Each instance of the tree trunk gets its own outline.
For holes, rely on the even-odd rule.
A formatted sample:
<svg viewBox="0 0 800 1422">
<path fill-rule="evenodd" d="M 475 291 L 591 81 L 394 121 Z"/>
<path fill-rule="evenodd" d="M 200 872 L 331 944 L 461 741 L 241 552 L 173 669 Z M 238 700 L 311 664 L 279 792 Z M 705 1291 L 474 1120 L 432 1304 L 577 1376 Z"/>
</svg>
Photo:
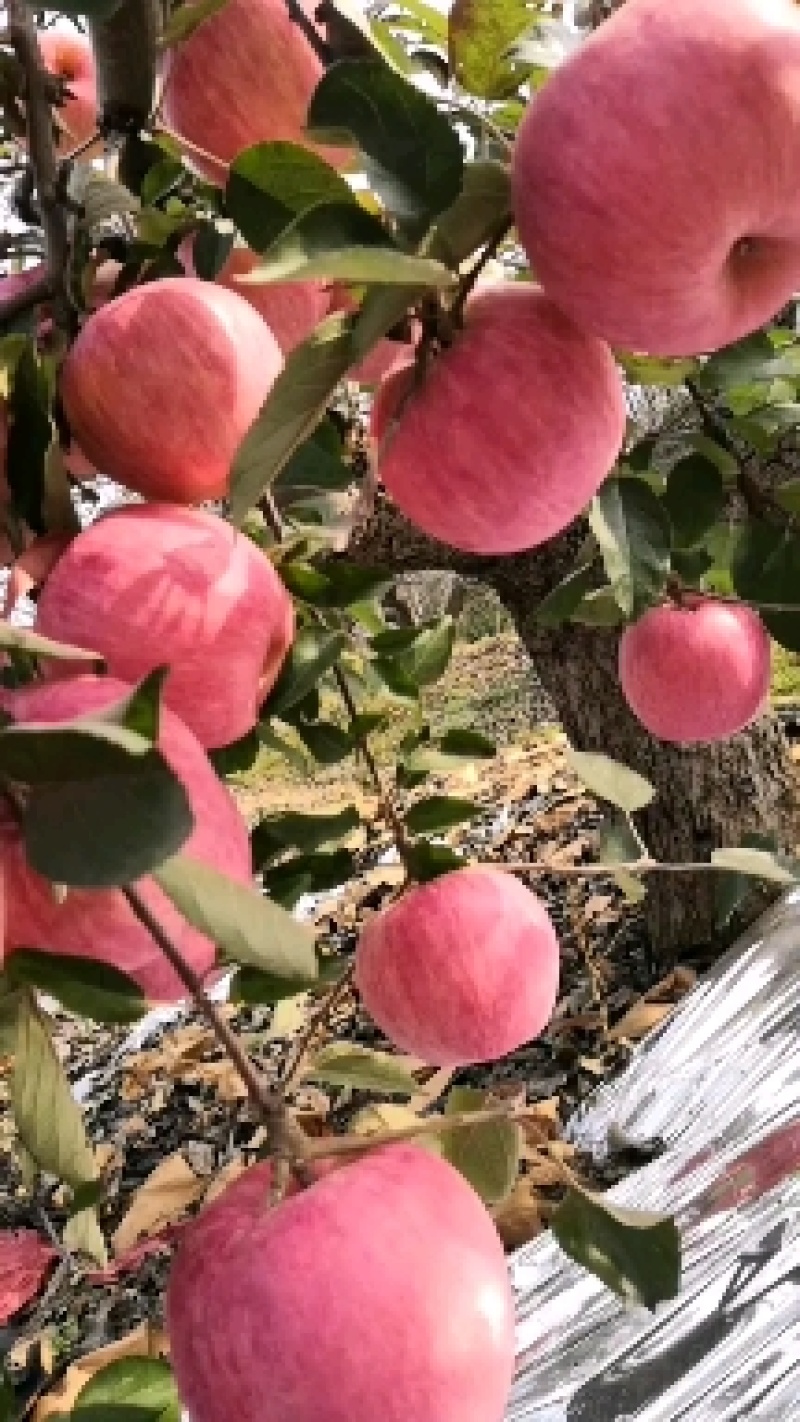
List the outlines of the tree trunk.
<svg viewBox="0 0 800 1422">
<path fill-rule="evenodd" d="M 500 559 L 469 557 L 434 542 L 410 526 L 385 500 L 378 499 L 370 516 L 355 532 L 347 556 L 400 571 L 441 568 L 489 583 L 505 605 L 570 741 L 577 749 L 602 751 L 639 771 L 653 783 L 658 795 L 636 822 L 653 856 L 671 862 L 706 860 L 715 846 L 740 844 L 746 833 L 773 834 L 782 846 L 792 848 L 800 838 L 797 771 L 777 720 L 768 714 L 738 736 L 717 745 L 683 749 L 653 740 L 630 713 L 620 690 L 616 669 L 617 631 L 569 624 L 555 629 L 540 626 L 534 617 L 537 604 L 570 570 L 585 530 L 579 523 L 542 548 Z M 646 911 L 654 949 L 665 961 L 714 938 L 714 878 L 706 874 L 680 877 L 680 888 L 670 876 L 650 876 Z"/>
</svg>

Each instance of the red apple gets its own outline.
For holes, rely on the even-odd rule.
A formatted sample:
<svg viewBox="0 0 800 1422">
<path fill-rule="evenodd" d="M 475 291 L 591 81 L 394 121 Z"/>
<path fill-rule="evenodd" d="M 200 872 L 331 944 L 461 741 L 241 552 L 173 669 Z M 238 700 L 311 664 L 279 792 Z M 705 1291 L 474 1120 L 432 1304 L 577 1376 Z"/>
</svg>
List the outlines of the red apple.
<svg viewBox="0 0 800 1422">
<path fill-rule="evenodd" d="M 770 688 L 770 644 L 768 634 L 756 613 L 746 605 L 704 600 L 679 606 L 668 604 L 651 609 L 623 632 L 619 648 L 619 674 L 622 691 L 634 714 L 651 734 L 661 740 L 680 743 L 711 742 L 724 739 L 743 729 L 763 708 Z"/>
<path fill-rule="evenodd" d="M 555 1007 L 559 977 L 559 944 L 545 905 L 510 874 L 489 867 L 477 866 L 461 869 L 414 888 L 366 922 L 357 944 L 354 979 L 367 1010 L 384 1033 L 397 1045 L 435 1066 L 458 1066 L 499 1058 L 542 1033 Z"/>
<path fill-rule="evenodd" d="M 170 278 L 136 287 L 108 303 L 89 318 L 69 352 L 62 370 L 62 399 L 72 433 L 89 462 L 130 489 L 154 499 L 190 503 L 222 497 L 227 491 L 230 465 L 237 448 L 282 367 L 283 357 L 273 334 L 244 298 L 215 284 L 188 278 Z"/>
<path fill-rule="evenodd" d="M 620 378 L 608 347 L 577 329 L 537 288 L 522 283 L 481 289 L 468 302 L 464 329 L 428 369 L 424 380 L 404 404 L 399 419 L 380 442 L 377 470 L 390 496 L 410 520 L 436 539 L 466 551 L 489 554 L 508 553 L 540 544 L 567 526 L 589 502 L 615 461 L 624 437 L 626 411 Z M 394 373 L 395 391 L 406 377 Z"/>
<path fill-rule="evenodd" d="M 294 635 L 293 603 L 269 560 L 252 541 L 211 512 L 155 503 L 129 506 L 108 513 L 73 539 L 47 578 L 38 602 L 36 628 L 46 637 L 99 651 L 113 675 L 135 683 L 159 664 L 170 666 L 164 700 L 207 748 L 226 745 L 246 734 L 257 720 L 259 704 L 274 683 Z"/>
<path fill-rule="evenodd" d="M 418 1146 L 399 1144 L 378 1150 L 269 1208 L 270 1167 L 262 1165 L 241 1176 L 182 1233 L 168 1288 L 167 1314 L 173 1367 L 181 1396 L 196 1422 L 392 1422 L 501 1422 L 512 1378 L 514 1359 L 513 1303 L 503 1251 L 492 1221 L 470 1186 L 447 1162 Z"/>
<path fill-rule="evenodd" d="M 513 192 L 518 233 L 540 282 L 550 297 L 579 325 L 621 348 L 672 357 L 714 350 L 750 333 L 775 314 L 800 287 L 800 147 L 795 139 L 800 123 L 800 11 L 788 0 L 628 0 L 552 76 L 532 102 L 518 133 L 513 162 Z"/>
<path fill-rule="evenodd" d="M 201 24 L 188 38 L 169 52 L 165 69 L 163 111 L 167 125 L 209 156 L 190 153 L 191 164 L 208 180 L 224 185 L 228 166 L 240 151 L 260 142 L 282 140 L 311 146 L 304 133 L 308 105 L 324 69 L 301 29 L 291 20 L 284 0 L 228 0 L 225 5 Z M 318 150 L 329 161 L 340 161 L 346 156 L 333 149 Z M 310 18 L 315 7 L 311 0 L 300 0 Z"/>
<path fill-rule="evenodd" d="M 22 947 L 111 963 L 135 979 L 149 998 L 160 1001 L 179 1000 L 186 992 L 147 931 L 135 918 L 120 890 L 70 890 L 61 902 L 50 884 L 29 867 L 18 829 L 8 824 L 3 826 L 3 857 L 6 885 L 6 955 Z M 245 885 L 251 881 L 251 858 L 247 827 L 229 793 L 215 773 L 195 737 L 170 710 L 162 709 L 159 745 L 170 766 L 187 789 L 196 824 L 184 851 Z M 111 677 L 84 675 L 72 679 L 1 692 L 0 703 L 17 721 L 57 723 L 96 713 L 125 698 L 131 687 Z M 195 971 L 205 976 L 215 964 L 215 945 L 188 925 L 151 878 L 144 878 L 138 886 L 144 899 Z"/>
<path fill-rule="evenodd" d="M 98 121 L 95 67 L 92 47 L 88 38 L 71 27 L 58 26 L 39 32 L 37 38 L 46 70 L 66 82 L 70 94 L 64 105 L 53 110 L 61 132 L 58 151 L 63 154 L 87 141 L 97 131 Z"/>
<path fill-rule="evenodd" d="M 329 311 L 327 285 L 323 280 L 292 283 L 269 283 L 254 285 L 242 283 L 236 278 L 250 273 L 262 260 L 257 254 L 244 247 L 233 248 L 216 281 L 245 298 L 268 325 L 284 355 L 306 339 Z M 189 241 L 181 244 L 178 254 L 188 273 L 195 275 L 191 252 L 193 244 Z"/>
</svg>

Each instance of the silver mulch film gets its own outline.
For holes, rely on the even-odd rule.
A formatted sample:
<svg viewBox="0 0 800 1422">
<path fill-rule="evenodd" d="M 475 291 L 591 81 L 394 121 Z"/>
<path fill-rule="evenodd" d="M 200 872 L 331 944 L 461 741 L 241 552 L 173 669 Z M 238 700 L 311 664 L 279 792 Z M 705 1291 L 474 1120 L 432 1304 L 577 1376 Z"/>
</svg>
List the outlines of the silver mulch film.
<svg viewBox="0 0 800 1422">
<path fill-rule="evenodd" d="M 675 1213 L 683 1237 L 684 1273 L 681 1295 L 655 1312 L 628 1308 L 565 1257 L 548 1234 L 517 1252 L 510 1263 L 517 1297 L 518 1373 L 505 1422 L 731 1422 L 735 1419 L 781 1422 L 800 1417 L 800 1055 L 798 1041 L 800 993 L 800 894 L 793 892 L 754 926 L 662 1028 L 644 1043 L 621 1078 L 598 1092 L 570 1124 L 571 1139 L 600 1158 L 617 1144 L 664 1142 L 664 1151 L 610 1192 L 620 1205 Z"/>
</svg>

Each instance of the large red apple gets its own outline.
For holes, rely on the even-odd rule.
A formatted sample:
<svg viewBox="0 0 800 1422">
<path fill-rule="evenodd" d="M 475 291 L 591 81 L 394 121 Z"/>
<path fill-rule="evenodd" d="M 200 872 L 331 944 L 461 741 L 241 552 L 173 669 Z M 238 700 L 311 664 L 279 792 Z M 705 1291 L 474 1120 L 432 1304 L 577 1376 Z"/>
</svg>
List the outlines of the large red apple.
<svg viewBox="0 0 800 1422">
<path fill-rule="evenodd" d="M 672 743 L 711 742 L 724 739 L 743 729 L 760 711 L 768 697 L 770 684 L 770 644 L 768 634 L 756 613 L 746 605 L 705 600 L 680 606 L 669 604 L 651 609 L 623 632 L 619 648 L 619 671 L 621 688 L 632 711 L 653 736 Z"/>
<path fill-rule="evenodd" d="M 245 298 L 268 325 L 284 354 L 306 339 L 329 311 L 328 287 L 322 280 L 292 283 L 269 283 L 254 285 L 239 282 L 237 278 L 248 274 L 258 266 L 262 259 L 246 247 L 238 247 L 233 250 L 215 281 Z M 189 273 L 194 274 L 190 242 L 184 242 L 179 249 L 179 257 Z"/>
<path fill-rule="evenodd" d="M 120 890 L 70 890 L 62 902 L 51 885 L 29 867 L 17 827 L 3 825 L 3 856 L 6 884 L 6 954 L 23 947 L 111 963 L 135 979 L 149 998 L 162 1001 L 179 1000 L 186 992 L 147 931 L 135 918 Z M 195 829 L 184 847 L 186 852 L 243 884 L 251 882 L 251 859 L 247 827 L 228 791 L 217 777 L 195 737 L 172 712 L 162 709 L 159 746 L 171 768 L 186 787 L 195 819 Z M 83 675 L 72 679 L 2 692 L 0 703 L 17 721 L 57 723 L 96 713 L 125 698 L 131 687 L 113 678 Z M 208 939 L 189 926 L 151 878 L 138 883 L 143 897 L 189 963 L 199 973 L 205 975 L 215 963 L 215 947 Z"/>
<path fill-rule="evenodd" d="M 253 542 L 216 515 L 205 511 L 155 503 L 123 507 L 102 517 L 73 540 L 50 573 L 38 600 L 36 628 L 47 637 L 99 651 L 112 674 L 134 683 L 158 665 L 170 666 L 164 700 L 207 748 L 226 745 L 246 734 L 257 720 L 260 703 L 276 679 L 294 633 L 293 603 L 269 560 Z"/>
<path fill-rule="evenodd" d="M 65 81 L 69 94 L 64 104 L 53 110 L 61 133 L 58 144 L 59 152 L 63 154 L 86 142 L 97 130 L 98 122 L 95 66 L 91 43 L 87 37 L 71 27 L 56 26 L 38 33 L 37 38 L 45 67 L 49 72 Z"/>
<path fill-rule="evenodd" d="M 62 398 L 71 430 L 89 462 L 130 489 L 154 499 L 191 503 L 222 497 L 227 491 L 230 465 L 237 448 L 283 365 L 282 353 L 271 331 L 243 297 L 215 284 L 188 278 L 169 278 L 134 288 L 103 306 L 89 318 L 67 356 L 62 372 Z"/>
<path fill-rule="evenodd" d="M 249 1170 L 183 1231 L 168 1289 L 167 1313 L 172 1362 L 179 1390 L 194 1422 L 395 1422 L 501 1422 L 512 1378 L 514 1355 L 513 1305 L 503 1251 L 491 1219 L 470 1186 L 447 1162 L 415 1145 L 393 1145 L 368 1155 L 269 1208 L 269 1165 Z"/>
<path fill-rule="evenodd" d="M 715 350 L 759 327 L 788 301 L 800 285 L 800 12 L 792 0 L 628 0 L 555 73 L 532 102 L 518 133 L 513 163 L 514 204 L 519 235 L 542 287 L 573 320 L 616 346 L 670 357 Z"/>
<path fill-rule="evenodd" d="M 311 146 L 304 133 L 308 105 L 324 69 L 301 29 L 291 20 L 285 0 L 227 0 L 226 4 L 169 53 L 165 69 L 163 104 L 164 119 L 171 128 L 211 157 L 190 153 L 191 164 L 210 181 L 225 184 L 228 166 L 241 150 L 260 142 L 282 140 Z M 311 0 L 301 0 L 302 7 L 311 18 L 315 7 Z M 337 151 L 319 150 L 329 161 L 343 157 Z"/>
<path fill-rule="evenodd" d="M 589 502 L 616 459 L 623 440 L 626 414 L 621 381 L 608 347 L 579 330 L 536 288 L 524 283 L 481 289 L 468 303 L 464 327 L 451 346 L 433 361 L 423 381 L 404 403 L 395 424 L 383 433 L 378 454 L 378 472 L 389 494 L 408 518 L 436 539 L 466 551 L 490 554 L 508 553 L 541 544 L 569 524 Z M 389 377 L 401 389 L 403 376 L 396 373 Z"/>
<path fill-rule="evenodd" d="M 413 888 L 368 921 L 360 934 L 355 960 L 355 981 L 368 1013 L 395 1044 L 434 1065 L 457 1066 L 499 1058 L 542 1033 L 555 1007 L 559 976 L 559 944 L 545 905 L 510 874 L 486 866 L 463 868 Z"/>
</svg>

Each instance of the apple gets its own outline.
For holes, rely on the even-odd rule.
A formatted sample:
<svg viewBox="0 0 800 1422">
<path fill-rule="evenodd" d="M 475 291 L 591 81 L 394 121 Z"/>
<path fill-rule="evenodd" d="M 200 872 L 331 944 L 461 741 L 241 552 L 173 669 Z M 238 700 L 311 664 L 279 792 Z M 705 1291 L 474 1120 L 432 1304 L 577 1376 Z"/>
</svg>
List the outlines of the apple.
<svg viewBox="0 0 800 1422">
<path fill-rule="evenodd" d="M 650 734 L 662 740 L 677 743 L 712 742 L 728 738 L 744 728 L 763 709 L 770 687 L 770 640 L 758 615 L 745 604 L 729 604 L 710 599 L 654 607 L 624 631 L 619 644 L 619 673 L 621 688 L 630 708 Z"/>
<path fill-rule="evenodd" d="M 377 471 L 388 493 L 406 516 L 432 537 L 469 553 L 502 554 L 532 547 L 554 536 L 578 515 L 598 489 L 621 449 L 627 414 L 621 380 L 607 345 L 577 329 L 538 289 L 525 283 L 482 288 L 468 301 L 465 323 L 452 345 L 435 358 L 378 444 Z M 402 367 L 392 375 L 395 392 L 409 386 Z"/>
<path fill-rule="evenodd" d="M 489 1215 L 468 1183 L 446 1161 L 417 1145 L 397 1144 L 377 1150 L 269 1207 L 270 1164 L 248 1170 L 183 1230 L 168 1285 L 167 1317 L 172 1363 L 181 1397 L 195 1422 L 412 1422 L 501 1422 L 515 1365 L 513 1303 L 502 1246 Z"/>
<path fill-rule="evenodd" d="M 237 448 L 283 365 L 282 353 L 271 331 L 243 297 L 212 283 L 177 276 L 136 287 L 104 305 L 88 319 L 66 357 L 61 376 L 62 400 L 72 434 L 90 463 L 130 489 L 152 499 L 188 503 L 220 498 L 227 493 L 230 465 Z"/>
<path fill-rule="evenodd" d="M 795 138 L 800 122 L 800 11 L 790 0 L 627 0 L 551 77 L 531 103 L 518 132 L 513 159 L 513 195 L 518 234 L 545 292 L 579 325 L 620 348 L 669 357 L 711 351 L 737 340 L 770 319 L 800 287 L 800 149 Z"/>
<path fill-rule="evenodd" d="M 53 111 L 61 131 L 58 143 L 58 152 L 62 155 L 86 142 L 98 129 L 98 113 L 95 68 L 92 47 L 88 37 L 71 27 L 56 26 L 37 33 L 37 39 L 45 67 L 49 72 L 65 81 L 70 94 L 64 104 Z"/>
<path fill-rule="evenodd" d="M 555 1007 L 559 977 L 559 943 L 545 905 L 511 874 L 486 866 L 469 866 L 412 888 L 364 924 L 355 952 L 355 982 L 367 1011 L 391 1042 L 431 1064 L 452 1067 L 497 1059 L 542 1033 Z"/>
<path fill-rule="evenodd" d="M 224 746 L 247 734 L 258 718 L 259 704 L 274 683 L 294 636 L 294 606 L 271 562 L 251 540 L 213 512 L 153 503 L 122 507 L 101 517 L 71 541 L 47 578 L 37 603 L 36 630 L 56 640 L 97 650 L 112 674 L 135 683 L 158 665 L 169 665 L 164 700 L 207 748 Z"/>
<path fill-rule="evenodd" d="M 156 1001 L 177 1001 L 186 991 L 146 930 L 135 918 L 120 890 L 69 890 L 64 900 L 28 864 L 18 827 L 7 821 L 2 828 L 2 853 L 6 890 L 6 956 L 21 947 L 112 963 L 137 981 L 147 997 Z M 196 826 L 183 850 L 242 884 L 251 883 L 251 858 L 247 826 L 228 791 L 213 770 L 196 738 L 170 710 L 162 707 L 159 746 L 171 768 L 187 788 Z M 130 694 L 130 686 L 111 677 L 85 676 L 0 692 L 0 705 L 17 721 L 59 723 L 101 712 Z M 215 964 L 215 946 L 185 921 L 151 878 L 145 878 L 137 884 L 143 898 L 173 939 L 183 956 L 198 973 L 205 976 Z"/>
<path fill-rule="evenodd" d="M 190 152 L 191 165 L 210 181 L 224 186 L 228 166 L 241 151 L 259 142 L 282 140 L 314 147 L 305 136 L 306 113 L 324 67 L 300 28 L 291 20 L 285 0 L 230 0 L 168 53 L 164 74 L 163 111 L 167 125 L 202 153 Z M 319 153 L 330 161 L 342 161 L 347 155 L 321 147 Z M 299 0 L 310 19 L 313 15 L 314 0 Z"/>
<path fill-rule="evenodd" d="M 327 284 L 323 280 L 291 283 L 268 283 L 253 285 L 240 282 L 237 278 L 250 273 L 261 263 L 262 257 L 245 247 L 235 247 L 215 280 L 244 298 L 259 314 L 269 327 L 284 354 L 306 339 L 329 311 Z M 177 255 L 189 273 L 194 276 L 191 240 L 182 242 Z"/>
</svg>

